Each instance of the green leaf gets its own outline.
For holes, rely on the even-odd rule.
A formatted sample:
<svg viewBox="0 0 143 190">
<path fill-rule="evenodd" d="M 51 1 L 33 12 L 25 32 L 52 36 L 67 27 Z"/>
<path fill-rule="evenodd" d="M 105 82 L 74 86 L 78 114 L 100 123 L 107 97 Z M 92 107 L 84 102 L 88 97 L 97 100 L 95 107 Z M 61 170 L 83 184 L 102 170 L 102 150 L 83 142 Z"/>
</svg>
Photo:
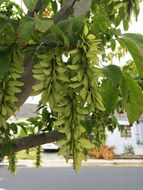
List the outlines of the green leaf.
<svg viewBox="0 0 143 190">
<path fill-rule="evenodd" d="M 53 24 L 52 29 L 54 30 L 56 38 L 61 41 L 63 41 L 65 46 L 69 46 L 69 40 L 62 30 L 56 25 Z"/>
<path fill-rule="evenodd" d="M 119 26 L 120 23 L 122 19 L 121 16 L 121 14 L 118 14 L 118 16 L 116 16 L 114 23 L 116 27 Z M 120 10 L 120 12 L 121 12 L 121 11 Z"/>
<path fill-rule="evenodd" d="M 106 113 L 111 114 L 109 113 L 113 112 L 115 107 L 117 103 L 118 97 L 118 89 L 116 88 L 115 87 L 113 83 L 110 79 L 105 79 L 105 81 L 104 79 L 100 88 L 100 93 L 102 97 L 103 102 L 106 109 Z"/>
<path fill-rule="evenodd" d="M 21 22 L 19 26 L 18 33 L 18 35 L 21 41 L 25 44 L 30 40 L 31 36 L 35 29 L 34 24 L 34 19 L 30 17 L 26 16 Z"/>
<path fill-rule="evenodd" d="M 8 0 L 0 0 L 0 5 L 6 1 Z"/>
<path fill-rule="evenodd" d="M 122 7 L 123 5 L 124 7 L 124 3 L 122 2 L 117 3 L 114 7 L 115 11 L 116 10 Z"/>
<path fill-rule="evenodd" d="M 56 145 L 61 146 L 65 145 L 67 142 L 67 140 L 66 139 L 63 139 L 59 140 L 57 143 L 56 141 Z"/>
<path fill-rule="evenodd" d="M 86 36 L 87 35 L 89 31 L 87 25 L 86 24 L 84 25 L 83 34 Z"/>
<path fill-rule="evenodd" d="M 21 127 L 20 134 L 20 135 L 18 136 L 23 137 L 27 136 L 27 130 L 25 126 L 28 125 L 24 122 L 21 122 L 17 124 Z"/>
<path fill-rule="evenodd" d="M 18 130 L 17 125 L 14 123 L 12 123 L 11 122 L 10 127 L 14 134 L 17 134 Z"/>
<path fill-rule="evenodd" d="M 68 20 L 63 20 L 59 22 L 58 21 L 57 25 L 60 29 L 66 33 L 69 32 L 69 25 Z"/>
<path fill-rule="evenodd" d="M 8 18 L 5 16 L 1 14 L 0 15 L 0 32 L 6 27 L 8 22 Z"/>
<path fill-rule="evenodd" d="M 91 104 L 92 102 L 91 92 L 89 92 L 89 93 L 86 100 L 88 104 Z"/>
<path fill-rule="evenodd" d="M 123 26 L 125 31 L 127 31 L 129 28 L 129 20 L 125 19 L 127 20 L 123 20 Z"/>
<path fill-rule="evenodd" d="M 79 87 L 84 83 L 80 82 L 76 82 L 68 85 L 72 88 L 76 88 Z"/>
<path fill-rule="evenodd" d="M 50 2 L 50 0 L 42 0 L 42 5 L 41 12 L 43 15 L 43 12 L 48 6 Z"/>
<path fill-rule="evenodd" d="M 83 100 L 85 100 L 87 93 L 87 92 L 86 88 L 83 87 L 80 92 L 81 93 L 79 93 Z"/>
<path fill-rule="evenodd" d="M 112 51 L 114 51 L 116 47 L 116 42 L 115 41 L 111 41 L 111 47 Z"/>
<path fill-rule="evenodd" d="M 54 1 L 52 3 L 52 8 L 55 14 L 56 12 L 57 14 L 58 5 L 57 7 L 57 3 L 58 2 Z"/>
<path fill-rule="evenodd" d="M 38 1 L 39 0 L 24 0 L 24 3 L 29 11 L 30 11 L 34 10 L 36 5 Z"/>
<path fill-rule="evenodd" d="M 76 110 L 79 114 L 85 114 L 83 115 L 88 114 L 89 114 L 89 110 L 86 108 L 79 108 L 77 105 Z"/>
<path fill-rule="evenodd" d="M 54 122 L 54 126 L 59 126 L 65 123 L 65 120 L 63 119 L 58 119 L 58 120 Z"/>
<path fill-rule="evenodd" d="M 31 87 L 35 90 L 43 90 L 44 86 L 44 83 L 41 83 L 37 84 Z"/>
<path fill-rule="evenodd" d="M 140 54 L 143 55 L 143 35 L 139 34 L 129 33 L 127 33 L 123 35 L 124 39 L 127 39 L 133 42 L 136 46 Z"/>
<path fill-rule="evenodd" d="M 0 77 L 3 77 L 8 70 L 9 65 L 10 61 L 10 57 L 8 51 L 0 51 Z"/>
<path fill-rule="evenodd" d="M 83 138 L 82 138 L 79 140 L 81 145 L 86 148 L 89 149 L 91 149 L 95 147 L 96 146 L 87 139 Z"/>
<path fill-rule="evenodd" d="M 44 122 L 49 120 L 50 116 L 50 114 L 47 109 L 48 108 L 44 108 L 42 111 L 42 118 Z"/>
<path fill-rule="evenodd" d="M 139 119 L 141 114 L 143 111 L 143 95 L 142 90 L 136 81 L 134 81 L 131 77 L 127 76 L 125 76 L 125 78 L 129 91 L 129 102 L 126 107 L 126 111 L 128 116 L 129 121 L 131 124 L 135 121 Z"/>
<path fill-rule="evenodd" d="M 126 46 L 126 47 L 132 56 L 134 60 L 137 67 L 139 73 L 142 78 L 143 76 L 143 35 L 139 34 L 127 33 L 123 35 L 123 39 L 122 40 Z"/>
<path fill-rule="evenodd" d="M 75 169 L 75 170 L 79 171 L 77 172 L 80 172 L 82 160 L 82 159 L 81 155 L 82 156 L 80 153 L 82 152 L 78 153 L 77 154 L 77 160 L 76 161 L 77 165 Z M 77 168 L 78 169 L 76 169 L 76 168 Z"/>
<path fill-rule="evenodd" d="M 40 123 L 38 122 L 37 121 L 41 118 L 39 116 L 35 117 L 32 117 L 26 120 L 29 121 L 32 125 L 33 123 L 36 127 L 36 123 Z"/>
<path fill-rule="evenodd" d="M 121 83 L 122 79 L 122 73 L 119 67 L 115 65 L 109 65 L 103 68 L 103 73 L 105 76 L 106 77 L 110 79 L 115 83 Z"/>
<path fill-rule="evenodd" d="M 84 119 L 86 120 L 82 120 L 81 123 L 84 128 L 85 129 L 87 134 L 90 135 L 92 133 L 92 129 L 91 122 L 89 119 Z"/>
<path fill-rule="evenodd" d="M 83 26 L 84 18 L 84 16 L 80 16 L 76 17 L 70 17 L 68 18 L 69 22 L 69 25 L 71 25 L 72 31 L 72 32 L 76 33 L 75 34 L 79 32 Z"/>
<path fill-rule="evenodd" d="M 67 144 L 61 148 L 60 149 L 57 154 L 60 155 L 64 153 L 67 149 L 68 148 Z"/>
<path fill-rule="evenodd" d="M 53 21 L 51 19 L 42 17 L 43 16 L 37 15 L 35 12 L 34 16 L 35 28 L 42 32 L 46 32 L 53 24 Z"/>
<path fill-rule="evenodd" d="M 127 104 L 129 93 L 127 83 L 123 75 L 123 79 L 120 87 L 121 88 L 122 100 L 122 107 L 125 108 Z"/>
<path fill-rule="evenodd" d="M 81 65 L 68 65 L 67 67 L 72 70 L 79 70 L 80 66 Z"/>
</svg>

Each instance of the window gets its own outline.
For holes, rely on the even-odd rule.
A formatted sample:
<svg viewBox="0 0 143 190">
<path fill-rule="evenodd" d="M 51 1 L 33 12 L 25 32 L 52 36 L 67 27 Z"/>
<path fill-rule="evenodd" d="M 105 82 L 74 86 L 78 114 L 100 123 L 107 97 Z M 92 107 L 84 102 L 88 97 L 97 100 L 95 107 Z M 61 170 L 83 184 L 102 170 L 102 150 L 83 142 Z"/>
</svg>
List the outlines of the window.
<svg viewBox="0 0 143 190">
<path fill-rule="evenodd" d="M 131 127 L 128 125 L 124 125 L 122 126 L 126 129 L 122 132 L 121 133 L 121 138 L 132 138 Z"/>
</svg>

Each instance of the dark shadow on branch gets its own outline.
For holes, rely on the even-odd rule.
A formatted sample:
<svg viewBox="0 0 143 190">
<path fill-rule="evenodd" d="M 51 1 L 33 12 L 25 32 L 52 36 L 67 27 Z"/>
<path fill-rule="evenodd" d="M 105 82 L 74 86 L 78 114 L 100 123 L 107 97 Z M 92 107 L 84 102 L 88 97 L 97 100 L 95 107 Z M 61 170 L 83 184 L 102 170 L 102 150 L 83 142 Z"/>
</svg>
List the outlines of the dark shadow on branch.
<svg viewBox="0 0 143 190">
<path fill-rule="evenodd" d="M 53 130 L 55 131 L 52 131 L 48 133 L 39 134 L 35 135 L 30 135 L 26 137 L 14 139 L 13 142 L 12 146 L 11 153 L 15 153 L 22 150 L 27 150 L 25 149 L 31 148 L 42 145 L 43 144 L 54 142 L 55 142 L 64 138 L 65 136 L 65 134 L 61 133 L 57 132 L 59 131 Z M 4 151 L 3 156 L 6 156 L 7 153 L 6 154 Z M 2 143 L 1 146 L 2 147 L 3 147 Z"/>
</svg>

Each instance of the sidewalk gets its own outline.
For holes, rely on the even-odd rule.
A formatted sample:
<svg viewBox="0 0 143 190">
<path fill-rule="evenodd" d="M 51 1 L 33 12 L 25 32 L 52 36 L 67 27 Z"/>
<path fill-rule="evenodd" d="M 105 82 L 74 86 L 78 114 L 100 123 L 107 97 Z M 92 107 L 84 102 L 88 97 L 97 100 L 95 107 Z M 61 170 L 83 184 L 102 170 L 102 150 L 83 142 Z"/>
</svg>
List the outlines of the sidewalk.
<svg viewBox="0 0 143 190">
<path fill-rule="evenodd" d="M 92 159 L 88 159 L 87 162 L 83 161 L 82 166 L 130 166 L 143 167 L 143 160 L 139 159 L 116 159 L 109 161 L 110 160 L 105 160 L 99 159 L 101 160 Z M 72 167 L 72 160 L 71 158 L 67 164 L 65 160 L 66 159 L 46 159 L 48 160 L 43 160 L 41 164 L 42 167 Z M 34 161 L 32 160 L 19 160 L 17 164 L 18 167 L 34 167 Z M 7 165 L 8 165 L 8 163 L 5 159 L 4 161 L 0 163 L 0 166 Z"/>
<path fill-rule="evenodd" d="M 87 162 L 83 162 L 82 165 L 85 166 L 83 165 L 88 166 L 142 166 L 143 168 L 143 160 L 139 159 L 121 159 L 107 160 L 97 159 L 99 160 L 93 159 L 88 159 Z"/>
</svg>

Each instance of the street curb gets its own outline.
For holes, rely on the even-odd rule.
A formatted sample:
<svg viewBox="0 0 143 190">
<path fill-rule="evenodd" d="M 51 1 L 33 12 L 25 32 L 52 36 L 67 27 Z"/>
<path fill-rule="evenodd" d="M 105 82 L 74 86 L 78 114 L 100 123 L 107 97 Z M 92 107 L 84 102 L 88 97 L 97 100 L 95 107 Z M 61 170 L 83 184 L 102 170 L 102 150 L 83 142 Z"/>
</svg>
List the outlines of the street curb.
<svg viewBox="0 0 143 190">
<path fill-rule="evenodd" d="M 88 159 L 87 162 L 83 161 L 82 164 L 82 166 L 128 166 L 143 167 L 143 160 L 139 159 L 134 159 L 128 160 L 130 159 L 122 159 L 106 160 L 98 159 L 100 160 L 94 159 Z M 70 167 L 73 165 L 73 161 L 71 158 L 67 164 L 65 160 L 66 159 L 46 159 L 48 160 L 43 160 L 41 164 L 42 167 Z M 19 160 L 17 164 L 18 167 L 34 167 L 34 161 L 32 160 Z M 0 163 L 0 166 L 7 166 L 8 164 L 7 160 L 4 160 L 4 161 Z"/>
<path fill-rule="evenodd" d="M 122 159 L 106 160 L 98 159 L 100 160 L 92 159 L 88 159 L 87 162 L 83 162 L 82 165 L 85 166 L 142 166 L 143 168 L 143 160 L 137 160 L 133 159 L 131 160 L 125 159 L 127 160 Z"/>
</svg>

